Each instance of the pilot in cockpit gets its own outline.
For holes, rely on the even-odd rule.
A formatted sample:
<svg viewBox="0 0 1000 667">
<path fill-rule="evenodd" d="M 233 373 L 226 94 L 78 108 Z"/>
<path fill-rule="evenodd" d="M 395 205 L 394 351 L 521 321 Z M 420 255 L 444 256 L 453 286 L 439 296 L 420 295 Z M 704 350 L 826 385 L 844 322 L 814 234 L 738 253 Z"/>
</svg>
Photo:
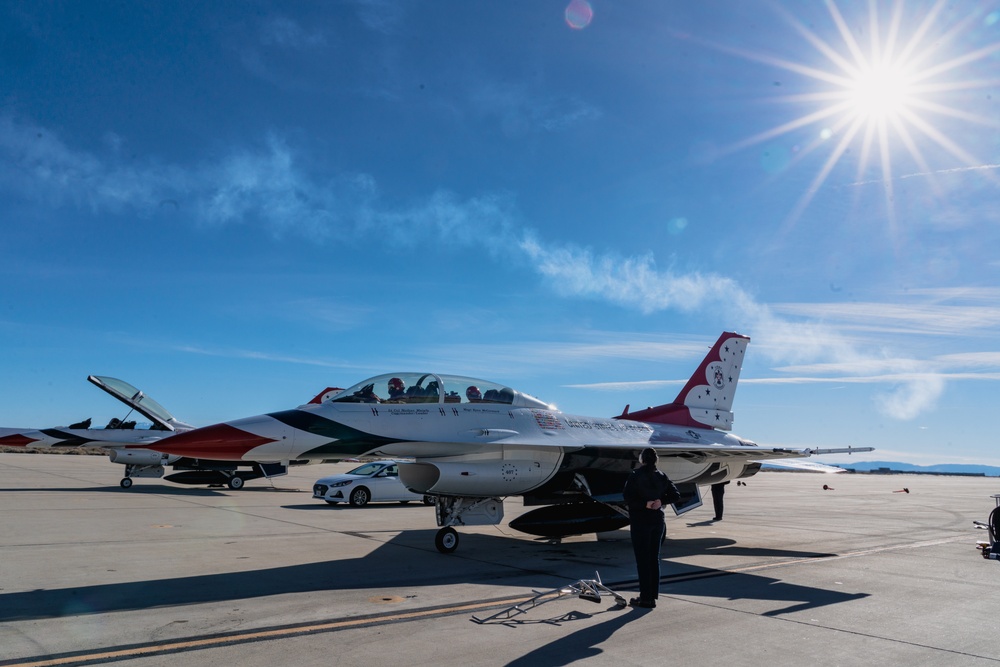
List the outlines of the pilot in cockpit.
<svg viewBox="0 0 1000 667">
<path fill-rule="evenodd" d="M 405 397 L 405 384 L 399 377 L 393 377 L 388 382 L 388 401 L 402 401 Z"/>
<path fill-rule="evenodd" d="M 482 394 L 479 388 L 473 385 L 468 387 L 466 391 L 466 395 L 467 399 L 470 403 L 475 402 L 482 402 Z"/>
</svg>

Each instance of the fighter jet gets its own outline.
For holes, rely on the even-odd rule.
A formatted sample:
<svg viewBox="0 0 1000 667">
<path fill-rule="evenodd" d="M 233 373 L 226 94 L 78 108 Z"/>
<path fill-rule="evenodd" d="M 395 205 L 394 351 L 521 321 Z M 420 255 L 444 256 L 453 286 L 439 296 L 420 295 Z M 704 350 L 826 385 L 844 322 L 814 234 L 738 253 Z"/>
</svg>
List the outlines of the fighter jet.
<svg viewBox="0 0 1000 667">
<path fill-rule="evenodd" d="M 437 549 L 444 553 L 454 552 L 460 540 L 454 526 L 497 524 L 503 519 L 503 497 L 522 496 L 526 506 L 540 506 L 516 519 L 510 526 L 526 533 L 552 538 L 612 530 L 629 524 L 622 487 L 642 448 L 653 446 L 659 453 L 659 467 L 677 484 L 683 497 L 673 507 L 679 513 L 701 504 L 700 486 L 753 476 L 765 461 L 865 451 L 873 448 L 807 449 L 767 448 L 729 432 L 733 422 L 733 401 L 749 337 L 729 332 L 722 334 L 672 403 L 630 412 L 628 406 L 614 419 L 566 414 L 539 399 L 502 384 L 460 376 L 413 372 L 378 375 L 313 404 L 187 431 L 145 446 L 149 449 L 176 456 L 232 461 L 285 461 L 295 459 L 329 459 L 365 456 L 414 459 L 399 465 L 399 478 L 411 491 L 436 497 Z"/>
<path fill-rule="evenodd" d="M 158 403 L 130 384 L 112 377 L 90 375 L 87 380 L 125 404 L 130 410 L 122 419 L 113 418 L 102 428 L 92 428 L 92 420 L 88 419 L 63 427 L 43 429 L 0 429 L 0 446 L 43 448 L 60 448 L 99 447 L 107 450 L 110 461 L 125 465 L 125 472 L 120 484 L 123 489 L 131 488 L 134 478 L 161 478 L 183 484 L 227 485 L 231 489 L 240 489 L 249 480 L 287 474 L 287 463 L 247 461 L 215 461 L 162 453 L 142 447 L 175 434 L 191 431 L 195 427 L 178 420 Z M 148 427 L 141 427 L 136 420 L 129 420 L 132 410 L 150 420 Z M 325 394 L 337 393 L 329 387 L 312 400 L 319 402 Z M 164 469 L 167 465 L 178 471 L 164 477 Z"/>
</svg>

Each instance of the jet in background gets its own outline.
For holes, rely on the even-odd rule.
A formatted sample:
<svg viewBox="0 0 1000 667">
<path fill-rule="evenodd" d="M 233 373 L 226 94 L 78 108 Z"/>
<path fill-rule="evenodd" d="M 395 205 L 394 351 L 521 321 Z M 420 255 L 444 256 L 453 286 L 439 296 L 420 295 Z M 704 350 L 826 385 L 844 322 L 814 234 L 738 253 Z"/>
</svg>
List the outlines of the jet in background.
<svg viewBox="0 0 1000 667">
<path fill-rule="evenodd" d="M 196 427 L 178 420 L 158 403 L 130 384 L 116 378 L 90 375 L 87 380 L 125 404 L 130 409 L 123 419 L 113 418 L 104 428 L 91 428 L 91 418 L 63 427 L 44 429 L 0 429 L 0 446 L 42 448 L 59 448 L 98 447 L 107 450 L 110 461 L 125 465 L 125 472 L 119 486 L 126 489 L 132 486 L 134 478 L 161 478 L 183 484 L 227 485 L 231 489 L 241 489 L 245 482 L 263 477 L 267 478 L 287 474 L 288 462 L 220 461 L 165 454 L 141 447 L 173 435 L 191 431 Z M 151 421 L 148 427 L 142 427 L 134 420 L 128 420 L 133 410 Z M 335 389 L 329 387 L 312 400 L 319 402 L 325 394 L 336 393 Z M 165 466 L 178 471 L 164 477 Z"/>
<path fill-rule="evenodd" d="M 498 524 L 503 518 L 503 496 L 522 496 L 526 506 L 539 506 L 509 524 L 519 531 L 551 538 L 612 530 L 629 524 L 621 490 L 643 447 L 654 447 L 660 456 L 659 466 L 678 486 L 683 497 L 673 508 L 678 514 L 701 504 L 700 487 L 755 475 L 764 461 L 805 458 L 818 454 L 861 452 L 873 448 L 813 449 L 766 448 L 729 432 L 733 422 L 732 404 L 749 338 L 735 333 L 723 333 L 673 402 L 632 412 L 627 407 L 614 419 L 569 415 L 530 395 L 496 383 L 465 377 L 427 373 L 393 373 L 370 378 L 323 400 L 295 408 L 186 431 L 145 445 L 148 449 L 186 458 L 237 462 L 341 459 L 361 456 L 414 459 L 399 465 L 400 481 L 414 492 L 436 496 L 437 549 L 448 554 L 459 545 L 455 526 Z"/>
</svg>

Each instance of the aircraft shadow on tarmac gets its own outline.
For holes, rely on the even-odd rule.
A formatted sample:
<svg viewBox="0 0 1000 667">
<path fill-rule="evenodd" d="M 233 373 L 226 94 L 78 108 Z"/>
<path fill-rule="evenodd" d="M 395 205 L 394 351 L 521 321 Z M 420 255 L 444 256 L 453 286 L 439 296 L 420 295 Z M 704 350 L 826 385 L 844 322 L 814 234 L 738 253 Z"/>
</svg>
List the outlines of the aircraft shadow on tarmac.
<svg viewBox="0 0 1000 667">
<path fill-rule="evenodd" d="M 448 555 L 439 554 L 433 547 L 434 530 L 415 530 L 397 534 L 385 542 L 379 533 L 351 533 L 352 537 L 376 540 L 380 543 L 370 554 L 360 557 L 244 571 L 9 593 L 0 593 L 0 622 L 143 610 L 156 607 L 215 603 L 277 595 L 304 594 L 333 590 L 414 588 L 472 583 L 546 590 L 565 585 L 569 581 L 591 577 L 601 562 L 628 576 L 627 580 L 604 583 L 614 589 L 622 586 L 635 591 L 634 564 L 630 543 L 589 541 L 560 546 L 482 534 L 464 534 L 462 551 Z M 791 603 L 786 611 L 823 606 L 853 599 L 861 596 L 784 583 L 763 576 L 693 568 L 686 573 L 710 573 L 694 582 L 670 582 L 671 576 L 664 577 L 663 593 L 781 601 Z M 664 564 L 664 575 L 678 571 L 668 560 Z M 797 552 L 765 551 L 767 555 L 794 556 Z M 220 558 L 236 555 L 231 553 L 219 553 Z"/>
<path fill-rule="evenodd" d="M 661 596 L 688 596 L 700 598 L 716 598 L 727 601 L 746 600 L 768 600 L 788 605 L 762 612 L 762 616 L 777 616 L 870 597 L 868 593 L 850 593 L 794 584 L 760 575 L 719 570 L 703 570 L 698 577 L 675 582 L 667 582 L 661 586 Z"/>
<path fill-rule="evenodd" d="M 668 540 L 663 551 L 665 557 L 682 557 L 710 553 L 714 555 L 775 557 L 782 557 L 796 559 L 833 557 L 838 554 L 825 552 L 799 551 L 754 547 L 743 547 L 731 538 L 710 537 L 704 538 L 677 540 Z"/>
</svg>

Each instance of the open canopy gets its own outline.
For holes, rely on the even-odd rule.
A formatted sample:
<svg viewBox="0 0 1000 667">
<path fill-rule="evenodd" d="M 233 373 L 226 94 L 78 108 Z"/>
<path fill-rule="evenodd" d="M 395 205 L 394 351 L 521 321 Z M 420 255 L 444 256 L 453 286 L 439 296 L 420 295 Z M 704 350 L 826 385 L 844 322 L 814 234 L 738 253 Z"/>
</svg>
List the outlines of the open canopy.
<svg viewBox="0 0 1000 667">
<path fill-rule="evenodd" d="M 530 407 L 553 410 L 551 406 L 536 398 L 503 385 L 479 379 L 460 376 L 407 372 L 385 374 L 367 379 L 332 397 L 330 402 L 393 403 L 504 404 L 516 407 Z"/>
<path fill-rule="evenodd" d="M 173 431 L 179 422 L 162 406 L 154 400 L 144 395 L 142 391 L 128 383 L 112 377 L 90 375 L 88 380 L 126 405 L 153 421 L 155 429 Z"/>
</svg>

